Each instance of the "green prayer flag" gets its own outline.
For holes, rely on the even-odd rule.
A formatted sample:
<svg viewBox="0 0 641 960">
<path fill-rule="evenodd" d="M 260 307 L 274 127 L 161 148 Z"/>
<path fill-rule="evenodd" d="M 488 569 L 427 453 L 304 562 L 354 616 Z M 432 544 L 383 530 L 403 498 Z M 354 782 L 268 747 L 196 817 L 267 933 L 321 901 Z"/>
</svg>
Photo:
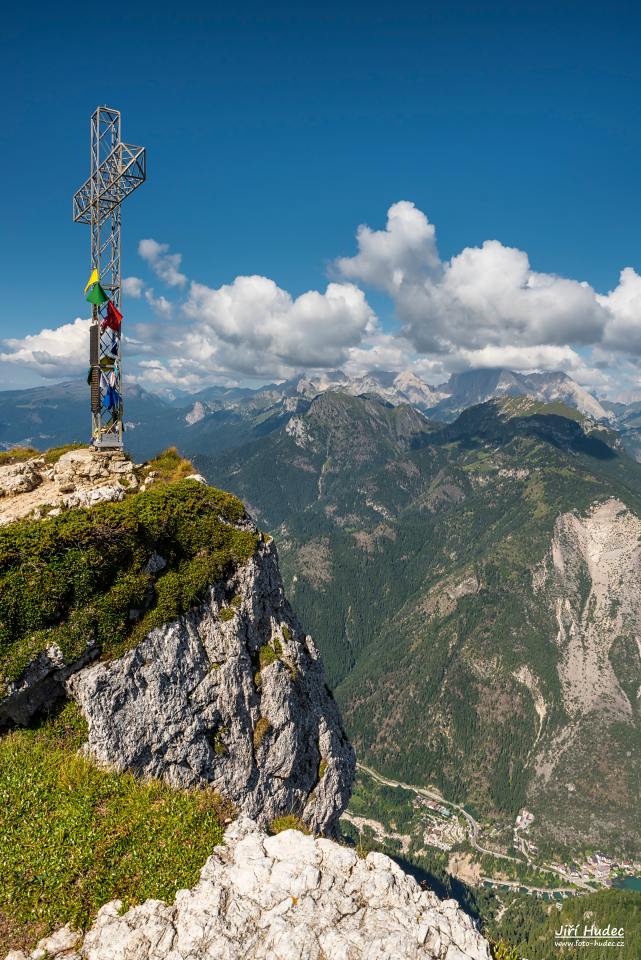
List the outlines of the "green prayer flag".
<svg viewBox="0 0 641 960">
<path fill-rule="evenodd" d="M 99 282 L 95 282 L 92 286 L 85 299 L 90 303 L 96 305 L 100 305 L 107 302 L 108 298 Z"/>
</svg>

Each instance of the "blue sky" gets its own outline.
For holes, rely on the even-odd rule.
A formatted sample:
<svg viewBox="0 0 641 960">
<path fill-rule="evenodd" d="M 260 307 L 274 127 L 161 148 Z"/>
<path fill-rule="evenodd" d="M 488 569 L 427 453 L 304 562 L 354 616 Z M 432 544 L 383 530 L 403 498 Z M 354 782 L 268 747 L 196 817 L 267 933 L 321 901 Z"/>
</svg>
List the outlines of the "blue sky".
<svg viewBox="0 0 641 960">
<path fill-rule="evenodd" d="M 2 311 L 0 329 L 0 386 L 11 387 L 79 375 L 79 330 L 65 327 L 86 314 L 82 294 L 88 263 L 89 230 L 71 221 L 71 195 L 88 174 L 88 116 L 99 102 L 123 111 L 123 138 L 148 148 L 148 183 L 124 204 L 124 275 L 139 277 L 152 295 L 125 299 L 133 374 L 155 388 L 257 378 L 279 376 L 308 365 L 319 369 L 337 362 L 364 369 L 371 348 L 373 365 L 413 363 L 432 382 L 463 366 L 512 359 L 524 366 L 562 366 L 595 389 L 637 388 L 636 357 L 641 348 L 641 290 L 632 274 L 619 296 L 604 303 L 584 301 L 579 291 L 536 278 L 550 275 L 588 283 L 598 295 L 615 289 L 625 266 L 641 272 L 639 6 L 632 3 L 453 3 L 443 4 L 208 4 L 137 4 L 94 20 L 86 5 L 25 4 L 5 12 L 0 47 L 0 81 L 5 92 L 2 137 L 5 228 L 0 233 Z M 408 200 L 435 226 L 439 261 L 410 276 L 416 258 L 432 256 L 434 242 L 404 207 L 420 236 L 389 244 L 387 263 L 336 266 L 336 258 L 354 258 L 359 224 L 384 232 L 390 206 Z M 168 286 L 136 251 L 146 237 L 180 254 L 184 282 Z M 450 274 L 450 259 L 495 239 L 502 244 L 466 269 Z M 305 301 L 295 300 L 310 290 L 325 296 L 328 279 L 351 290 L 345 304 Z M 23 338 L 63 327 L 49 363 L 39 364 L 43 343 Z M 237 289 L 235 277 L 255 275 L 273 281 L 275 288 Z M 513 276 L 503 291 L 485 288 L 491 272 Z M 520 293 L 543 282 L 550 295 L 527 303 Z M 502 251 L 514 247 L 530 259 L 527 274 Z M 212 347 L 207 362 L 197 366 L 205 342 Z M 319 326 L 335 334 L 332 344 L 318 336 Z M 282 345 L 290 330 L 298 348 Z M 385 273 L 392 256 L 396 279 Z"/>
</svg>

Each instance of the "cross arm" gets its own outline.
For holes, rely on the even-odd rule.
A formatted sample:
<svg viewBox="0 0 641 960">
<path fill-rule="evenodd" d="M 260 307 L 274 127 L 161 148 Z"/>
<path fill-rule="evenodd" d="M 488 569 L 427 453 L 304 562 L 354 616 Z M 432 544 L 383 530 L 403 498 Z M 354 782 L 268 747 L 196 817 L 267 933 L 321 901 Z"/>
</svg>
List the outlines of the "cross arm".
<svg viewBox="0 0 641 960">
<path fill-rule="evenodd" d="M 73 196 L 73 221 L 90 223 L 92 218 L 92 207 L 96 207 L 98 223 L 102 222 L 122 200 L 143 183 L 146 177 L 146 148 L 119 143 L 92 175 Z"/>
</svg>

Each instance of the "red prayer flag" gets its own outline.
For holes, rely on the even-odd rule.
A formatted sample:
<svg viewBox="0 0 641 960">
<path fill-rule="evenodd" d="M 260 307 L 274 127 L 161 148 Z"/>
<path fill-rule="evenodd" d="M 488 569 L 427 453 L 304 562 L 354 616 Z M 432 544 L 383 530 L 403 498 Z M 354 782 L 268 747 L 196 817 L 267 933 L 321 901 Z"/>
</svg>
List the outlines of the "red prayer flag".
<svg viewBox="0 0 641 960">
<path fill-rule="evenodd" d="M 103 330 L 108 327 L 116 332 L 120 331 L 121 324 L 123 317 L 122 313 L 115 307 L 110 299 L 107 304 L 107 313 L 101 323 L 101 329 Z"/>
</svg>

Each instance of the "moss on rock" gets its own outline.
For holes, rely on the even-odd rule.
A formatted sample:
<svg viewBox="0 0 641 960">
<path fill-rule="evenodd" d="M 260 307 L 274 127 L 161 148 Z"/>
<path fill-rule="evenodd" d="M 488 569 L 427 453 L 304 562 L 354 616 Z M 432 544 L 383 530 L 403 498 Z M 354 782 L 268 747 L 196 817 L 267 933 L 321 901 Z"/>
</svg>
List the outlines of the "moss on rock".
<svg viewBox="0 0 641 960">
<path fill-rule="evenodd" d="M 279 658 L 276 652 L 270 644 L 266 643 L 261 646 L 259 650 L 259 661 L 260 669 L 262 670 L 273 663 Z"/>
<path fill-rule="evenodd" d="M 255 751 L 259 748 L 265 737 L 271 728 L 271 723 L 266 718 L 262 717 L 257 722 L 253 734 L 253 743 Z"/>
</svg>

